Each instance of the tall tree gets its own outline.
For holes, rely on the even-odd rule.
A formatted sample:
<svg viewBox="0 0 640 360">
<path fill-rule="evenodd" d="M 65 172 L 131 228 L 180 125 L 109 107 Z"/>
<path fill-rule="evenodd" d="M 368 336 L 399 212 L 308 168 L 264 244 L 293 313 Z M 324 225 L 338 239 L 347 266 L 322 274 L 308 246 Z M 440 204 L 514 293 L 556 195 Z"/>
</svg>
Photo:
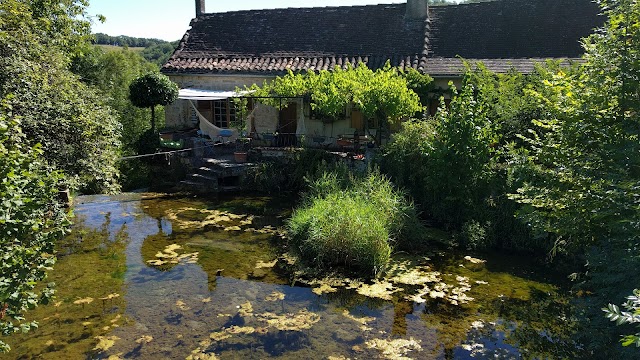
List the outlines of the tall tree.
<svg viewBox="0 0 640 360">
<path fill-rule="evenodd" d="M 157 73 L 150 73 L 134 80 L 129 87 L 130 93 L 129 97 L 132 103 L 138 107 L 151 109 L 151 119 L 152 131 L 156 132 L 155 115 L 155 107 L 159 105 L 166 105 L 174 101 L 178 98 L 178 86 L 170 80 L 167 76 Z"/>
<path fill-rule="evenodd" d="M 569 73 L 559 70 L 547 84 L 547 88 L 537 94 L 540 102 L 545 108 L 547 117 L 535 122 L 539 130 L 538 135 L 526 140 L 533 146 L 528 154 L 531 160 L 516 174 L 524 179 L 524 184 L 513 197 L 529 207 L 522 214 L 533 226 L 556 235 L 558 249 L 574 246 L 578 247 L 616 238 L 627 238 L 638 230 L 638 215 L 640 176 L 640 115 L 637 111 L 640 107 L 640 17 L 640 5 L 634 0 L 599 0 L 609 18 L 603 31 L 597 32 L 585 41 L 585 63 L 578 73 Z"/>
<path fill-rule="evenodd" d="M 583 341 L 588 349 L 616 337 L 608 331 L 600 310 L 610 301 L 622 302 L 635 285 L 630 280 L 635 281 L 640 260 L 638 249 L 640 244 L 640 112 L 640 4 L 637 0 L 598 0 L 608 20 L 602 28 L 585 40 L 585 62 L 578 72 L 558 71 L 547 83 L 547 89 L 536 94 L 547 115 L 536 123 L 538 132 L 526 139 L 530 145 L 528 150 L 521 150 L 513 174 L 524 183 L 512 197 L 524 205 L 521 215 L 536 230 L 554 234 L 557 250 L 586 253 L 589 263 L 585 286 L 589 289 L 597 288 L 596 295 L 585 298 L 589 332 L 598 335 Z M 602 346 L 595 351 L 617 351 L 611 347 Z M 616 355 L 600 353 L 601 357 Z"/>
<path fill-rule="evenodd" d="M 86 1 L 76 0 L 53 1 L 49 0 L 7 0 L 0 3 L 0 91 L 0 98 L 5 99 L 11 107 L 14 115 L 22 117 L 22 127 L 30 144 L 42 143 L 44 159 L 55 168 L 64 171 L 71 185 L 84 192 L 107 192 L 117 190 L 117 171 L 115 163 L 118 156 L 120 127 L 103 98 L 93 89 L 82 84 L 69 69 L 70 58 L 88 49 L 89 22 L 82 19 Z"/>
<path fill-rule="evenodd" d="M 133 80 L 145 74 L 158 71 L 158 66 L 145 60 L 138 52 L 124 49 L 116 51 L 105 51 L 99 47 L 95 46 L 80 56 L 75 57 L 72 66 L 73 71 L 78 74 L 83 82 L 100 90 L 109 106 L 113 109 L 118 120 L 122 127 L 121 141 L 123 153 L 130 155 L 138 152 L 137 143 L 141 136 L 151 127 L 147 114 L 144 110 L 133 105 L 129 99 L 129 87 Z"/>
<path fill-rule="evenodd" d="M 46 303 L 52 294 L 51 287 L 40 284 L 55 259 L 54 242 L 65 232 L 68 222 L 57 200 L 58 188 L 66 183 L 83 191 L 93 192 L 117 190 L 115 162 L 117 156 L 119 128 L 109 109 L 95 91 L 81 83 L 68 69 L 71 57 L 85 50 L 89 33 L 89 22 L 83 19 L 86 0 L 2 0 L 0 4 L 0 196 L 2 200 L 0 206 L 0 334 L 9 335 L 17 331 L 26 331 L 38 325 L 25 319 L 25 312 L 41 303 Z M 9 350 L 8 345 L 0 340 L 0 351 Z"/>
</svg>

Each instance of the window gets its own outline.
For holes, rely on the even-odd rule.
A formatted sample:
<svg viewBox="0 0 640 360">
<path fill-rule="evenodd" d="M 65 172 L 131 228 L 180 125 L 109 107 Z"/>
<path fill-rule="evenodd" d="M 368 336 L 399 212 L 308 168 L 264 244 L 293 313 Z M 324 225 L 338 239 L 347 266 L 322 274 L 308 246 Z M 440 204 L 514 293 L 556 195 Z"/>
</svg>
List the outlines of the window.
<svg viewBox="0 0 640 360">
<path fill-rule="evenodd" d="M 227 100 L 217 100 L 212 102 L 213 110 L 213 116 L 212 123 L 216 126 L 220 128 L 228 128 L 227 109 Z"/>
<path fill-rule="evenodd" d="M 202 115 L 204 117 L 214 125 L 220 128 L 228 128 L 235 123 L 237 110 L 235 104 L 229 99 L 222 100 L 212 100 L 198 101 L 197 106 L 198 110 Z"/>
</svg>

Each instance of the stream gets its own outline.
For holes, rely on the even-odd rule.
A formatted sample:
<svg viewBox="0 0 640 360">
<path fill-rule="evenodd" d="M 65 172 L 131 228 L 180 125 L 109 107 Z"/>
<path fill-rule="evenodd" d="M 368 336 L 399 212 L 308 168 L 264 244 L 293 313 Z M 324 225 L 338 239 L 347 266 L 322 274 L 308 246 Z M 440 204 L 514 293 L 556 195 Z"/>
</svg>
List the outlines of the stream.
<svg viewBox="0 0 640 360">
<path fill-rule="evenodd" d="M 258 196 L 230 196 L 208 199 L 157 194 L 128 194 L 113 196 L 92 196 L 76 198 L 73 232 L 57 245 L 59 259 L 48 280 L 56 283 L 56 300 L 27 313 L 28 320 L 38 320 L 40 328 L 4 339 L 13 349 L 0 359 L 468 359 L 575 358 L 578 347 L 571 341 L 570 302 L 558 279 L 539 277 L 536 265 L 528 257 L 436 251 L 428 254 L 395 254 L 392 276 L 373 282 L 342 278 L 311 279 L 293 271 L 295 259 L 287 253 L 283 226 L 294 204 L 290 200 Z"/>
</svg>

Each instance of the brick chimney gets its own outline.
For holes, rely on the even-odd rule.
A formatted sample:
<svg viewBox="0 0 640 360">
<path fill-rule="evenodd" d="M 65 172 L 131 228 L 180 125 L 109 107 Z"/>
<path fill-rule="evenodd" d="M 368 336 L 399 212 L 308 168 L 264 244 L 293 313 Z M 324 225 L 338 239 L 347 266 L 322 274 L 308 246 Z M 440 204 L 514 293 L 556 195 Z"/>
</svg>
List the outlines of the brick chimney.
<svg viewBox="0 0 640 360">
<path fill-rule="evenodd" d="M 205 13 L 205 0 L 195 0 L 196 10 L 196 17 L 199 17 Z"/>
<path fill-rule="evenodd" d="M 428 15 L 428 0 L 407 0 L 406 10 L 405 17 L 405 21 L 409 22 L 418 21 L 423 21 L 427 19 Z"/>
</svg>

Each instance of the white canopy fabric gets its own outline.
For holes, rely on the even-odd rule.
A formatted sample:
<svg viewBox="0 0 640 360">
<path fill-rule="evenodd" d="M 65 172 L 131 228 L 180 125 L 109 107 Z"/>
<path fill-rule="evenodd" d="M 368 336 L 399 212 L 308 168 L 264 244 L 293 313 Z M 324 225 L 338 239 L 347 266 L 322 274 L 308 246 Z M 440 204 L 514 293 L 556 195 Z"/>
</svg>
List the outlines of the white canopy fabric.
<svg viewBox="0 0 640 360">
<path fill-rule="evenodd" d="M 216 126 L 207 120 L 197 109 L 196 105 L 190 100 L 189 102 L 198 118 L 200 119 L 199 123 L 200 131 L 204 134 L 208 135 L 212 140 L 220 139 L 222 142 L 222 131 L 227 131 L 231 130 L 231 135 L 225 135 L 227 141 L 234 141 L 238 136 L 238 130 L 220 128 Z"/>
<path fill-rule="evenodd" d="M 180 89 L 178 98 L 188 100 L 223 100 L 228 98 L 242 96 L 251 92 L 243 91 L 239 92 L 231 91 L 209 90 L 189 88 Z"/>
</svg>

